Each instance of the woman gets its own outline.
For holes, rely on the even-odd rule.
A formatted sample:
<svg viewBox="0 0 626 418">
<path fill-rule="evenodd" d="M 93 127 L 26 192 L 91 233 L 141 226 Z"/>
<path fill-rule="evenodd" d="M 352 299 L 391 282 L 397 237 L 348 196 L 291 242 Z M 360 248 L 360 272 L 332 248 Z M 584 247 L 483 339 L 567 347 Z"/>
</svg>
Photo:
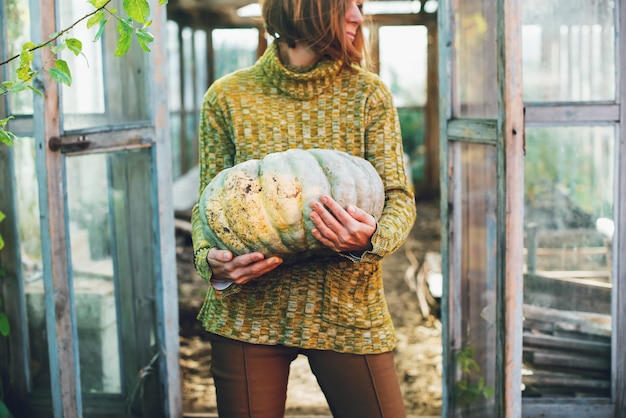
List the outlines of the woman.
<svg viewBox="0 0 626 418">
<path fill-rule="evenodd" d="M 340 150 L 369 160 L 380 174 L 385 186 L 385 206 L 379 222 L 358 207 L 343 208 L 327 195 L 311 205 L 314 237 L 338 254 L 334 257 L 312 258 L 298 264 L 282 265 L 282 259 L 254 253 L 237 256 L 217 248 L 203 236 L 197 205 L 192 214 L 194 253 L 197 272 L 211 284 L 199 316 L 212 344 L 212 372 L 216 387 L 219 416 L 226 418 L 252 417 L 277 418 L 284 416 L 289 365 L 300 354 L 306 355 L 335 418 L 402 418 L 405 414 L 392 352 L 397 340 L 383 293 L 381 260 L 399 248 L 408 235 L 415 218 L 415 204 L 404 169 L 402 144 L 397 115 L 389 89 L 374 75 L 361 68 L 364 55 L 362 0 L 263 0 L 263 17 L 266 30 L 275 40 L 256 64 L 216 81 L 205 94 L 200 127 L 200 192 L 219 171 L 244 161 L 293 148 L 324 148 Z"/>
</svg>

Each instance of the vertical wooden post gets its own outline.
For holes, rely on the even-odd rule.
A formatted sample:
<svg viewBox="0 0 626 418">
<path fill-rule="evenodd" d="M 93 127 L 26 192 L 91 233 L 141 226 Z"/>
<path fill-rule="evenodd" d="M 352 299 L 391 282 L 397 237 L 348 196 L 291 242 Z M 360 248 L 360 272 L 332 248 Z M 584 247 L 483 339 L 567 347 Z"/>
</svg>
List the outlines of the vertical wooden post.
<svg viewBox="0 0 626 418">
<path fill-rule="evenodd" d="M 185 78 L 187 62 L 184 57 L 185 51 L 183 35 L 184 26 L 179 25 L 177 36 L 179 47 L 179 85 L 180 111 L 179 115 L 180 119 L 179 139 L 180 153 L 180 166 L 181 174 L 186 173 L 189 169 L 189 156 L 187 140 L 187 112 L 185 100 L 186 98 L 186 91 L 185 84 L 191 82 Z"/>
<path fill-rule="evenodd" d="M 429 23 L 427 26 L 428 32 L 427 85 L 427 102 L 425 119 L 426 131 L 425 143 L 426 147 L 425 182 L 425 194 L 429 197 L 434 196 L 439 191 L 440 185 L 439 158 L 439 144 L 440 134 L 439 117 L 438 113 L 440 96 L 438 84 L 439 58 L 438 30 L 436 24 Z"/>
<path fill-rule="evenodd" d="M 498 295 L 498 330 L 497 341 L 498 347 L 496 359 L 497 371 L 497 416 L 514 417 L 521 417 L 521 391 L 523 276 L 523 177 L 524 173 L 523 160 L 524 123 L 522 85 L 522 44 L 521 40 L 522 12 L 520 0 L 499 0 L 497 10 L 497 28 L 499 123 L 499 169 L 498 176 L 505 174 L 503 179 L 505 203 L 498 208 L 498 217 L 505 225 L 499 225 L 499 241 L 505 243 L 499 252 L 498 264 L 504 268 L 499 284 Z"/>
<path fill-rule="evenodd" d="M 174 217 L 172 197 L 173 182 L 168 102 L 168 84 L 167 25 L 166 8 L 159 5 L 156 0 L 152 0 L 151 4 L 154 11 L 155 31 L 156 44 L 149 56 L 150 64 L 151 102 L 153 106 L 151 115 L 155 131 L 154 161 L 152 162 L 156 178 L 154 179 L 157 209 L 155 213 L 158 240 L 155 244 L 157 257 L 157 284 L 156 288 L 158 336 L 161 348 L 160 368 L 163 387 L 165 416 L 171 418 L 179 418 L 183 415 L 179 359 L 179 341 L 178 286 L 177 280 Z"/>
<path fill-rule="evenodd" d="M 615 399 L 615 417 L 626 416 L 626 359 L 624 352 L 626 345 L 626 52 L 626 36 L 624 32 L 626 25 L 626 0 L 616 2 L 618 20 L 617 39 L 617 80 L 618 84 L 617 101 L 620 105 L 620 110 L 616 149 L 618 153 L 617 174 L 617 185 L 615 199 L 616 227 L 613 242 L 614 254 L 612 258 L 614 271 L 613 282 L 614 286 L 612 304 L 613 308 L 612 317 L 613 322 L 612 359 L 614 374 L 613 392 Z"/>
<path fill-rule="evenodd" d="M 42 242 L 50 244 L 42 247 L 47 328 L 53 410 L 55 418 L 78 418 L 82 416 L 82 408 L 78 354 L 78 346 L 71 279 L 67 224 L 65 208 L 64 156 L 58 151 L 51 151 L 48 147 L 49 138 L 60 136 L 59 86 L 51 78 L 47 72 L 42 71 L 36 81 L 36 87 L 44 92 L 43 101 L 36 96 L 34 112 L 36 147 L 36 157 L 40 182 L 39 189 L 39 199 L 41 203 L 41 226 Z M 34 39 L 49 39 L 51 34 L 56 33 L 56 20 L 48 16 L 56 16 L 56 0 L 32 0 L 31 5 L 32 21 L 40 25 L 33 25 Z M 55 58 L 49 48 L 42 48 L 36 67 L 51 66 Z"/>
</svg>

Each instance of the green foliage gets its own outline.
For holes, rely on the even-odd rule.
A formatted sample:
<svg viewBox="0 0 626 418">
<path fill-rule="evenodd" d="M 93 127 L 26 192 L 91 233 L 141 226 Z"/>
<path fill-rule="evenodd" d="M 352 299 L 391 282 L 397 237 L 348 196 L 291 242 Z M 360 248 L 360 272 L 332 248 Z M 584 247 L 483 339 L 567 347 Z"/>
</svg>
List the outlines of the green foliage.
<svg viewBox="0 0 626 418">
<path fill-rule="evenodd" d="M 41 92 L 32 86 L 33 79 L 42 71 L 47 71 L 53 80 L 58 83 L 71 86 L 72 82 L 71 71 L 66 61 L 58 58 L 53 60 L 52 64 L 37 69 L 33 67 L 34 54 L 37 49 L 49 48 L 56 57 L 66 49 L 77 56 L 82 54 L 83 44 L 81 40 L 68 36 L 72 29 L 84 20 L 88 29 L 98 27 L 93 39 L 94 42 L 100 40 L 104 32 L 105 27 L 111 18 L 117 20 L 117 31 L 119 35 L 115 56 L 124 56 L 130 48 L 133 39 L 136 39 L 143 51 L 150 52 L 150 45 L 154 40 L 154 36 L 147 31 L 153 21 L 149 20 L 150 12 L 150 6 L 147 0 L 123 0 L 123 7 L 126 17 L 120 16 L 117 9 L 107 7 L 111 0 L 87 0 L 94 7 L 93 11 L 75 22 L 69 27 L 51 35 L 49 40 L 39 43 L 27 42 L 23 44 L 20 54 L 0 63 L 0 67 L 18 59 L 20 64 L 15 72 L 16 79 L 3 81 L 0 87 L 0 96 L 10 93 L 16 93 L 29 89 L 42 96 Z M 11 117 L 0 120 L 0 142 L 11 146 L 16 137 L 11 132 L 6 130 L 7 124 Z M 166 5 L 169 0 L 159 0 L 159 5 Z"/>
<path fill-rule="evenodd" d="M 14 134 L 12 132 L 8 131 L 5 130 L 7 124 L 9 120 L 10 120 L 14 117 L 10 116 L 4 119 L 0 119 L 0 143 L 3 143 L 9 146 L 12 146 L 16 138 Z"/>
<path fill-rule="evenodd" d="M 474 359 L 475 351 L 473 348 L 468 346 L 463 349 L 457 354 L 456 361 L 457 366 L 461 371 L 461 377 L 455 384 L 455 398 L 458 406 L 466 406 L 471 404 L 483 397 L 487 399 L 494 395 L 495 389 L 490 386 L 485 386 L 485 382 L 483 376 L 478 376 L 482 371 Z"/>
<path fill-rule="evenodd" d="M 401 125 L 402 139 L 404 151 L 409 157 L 410 176 L 414 184 L 418 184 L 424 181 L 424 172 L 426 161 L 424 139 L 424 111 L 420 108 L 412 108 L 408 107 L 398 109 L 399 120 Z"/>
<path fill-rule="evenodd" d="M 8 317 L 4 311 L 0 311 L 0 335 L 4 336 L 5 337 L 9 335 L 10 331 L 10 325 Z M 1 307 L 1 298 L 0 300 L 0 309 Z"/>
<path fill-rule="evenodd" d="M 1 235 L 0 236 L 0 249 L 1 251 L 4 247 L 4 241 Z M 1 210 L 0 212 L 0 222 L 4 220 L 5 219 L 5 215 Z"/>
</svg>

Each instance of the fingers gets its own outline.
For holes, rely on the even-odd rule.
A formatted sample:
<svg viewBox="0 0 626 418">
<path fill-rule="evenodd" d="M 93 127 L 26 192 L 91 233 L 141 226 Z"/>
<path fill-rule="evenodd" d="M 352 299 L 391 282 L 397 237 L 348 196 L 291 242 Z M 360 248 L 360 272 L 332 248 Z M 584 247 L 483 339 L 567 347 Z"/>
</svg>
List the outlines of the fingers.
<svg viewBox="0 0 626 418">
<path fill-rule="evenodd" d="M 208 253 L 207 260 L 211 268 L 213 277 L 218 280 L 240 284 L 244 284 L 252 280 L 256 279 L 279 266 L 282 262 L 281 257 L 273 257 L 265 258 L 262 253 L 256 252 L 242 255 L 234 257 L 230 251 L 213 248 Z"/>
<path fill-rule="evenodd" d="M 207 260 L 211 266 L 211 260 L 213 260 L 218 261 L 223 263 L 232 260 L 233 256 L 231 252 L 227 250 L 220 250 L 216 248 L 211 248 L 207 256 Z"/>
<path fill-rule="evenodd" d="M 363 210 L 351 205 L 345 210 L 332 198 L 324 195 L 320 197 L 320 202 L 311 202 L 312 211 L 310 217 L 316 228 L 312 232 L 313 236 L 323 244 L 328 247 L 337 252 L 354 251 L 362 251 L 371 248 L 371 237 L 376 229 L 376 221 L 373 217 Z"/>
<path fill-rule="evenodd" d="M 374 216 L 363 210 L 353 205 L 349 205 L 346 210 L 348 214 L 352 216 L 356 220 L 366 224 L 370 226 L 376 227 L 376 220 Z"/>
</svg>

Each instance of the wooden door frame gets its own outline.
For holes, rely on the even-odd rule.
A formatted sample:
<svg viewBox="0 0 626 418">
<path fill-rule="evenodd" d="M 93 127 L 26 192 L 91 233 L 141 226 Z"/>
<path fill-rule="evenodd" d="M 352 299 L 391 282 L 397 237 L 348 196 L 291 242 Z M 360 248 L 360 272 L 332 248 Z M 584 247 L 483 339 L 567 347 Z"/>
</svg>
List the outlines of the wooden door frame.
<svg viewBox="0 0 626 418">
<path fill-rule="evenodd" d="M 496 416 L 516 417 L 521 415 L 522 303 L 523 275 L 523 232 L 522 223 L 523 211 L 523 147 L 524 127 L 521 70 L 521 0 L 498 0 L 496 7 L 497 24 L 495 37 L 502 41 L 497 43 L 498 105 L 498 120 L 494 123 L 489 120 L 469 120 L 452 123 L 452 87 L 453 71 L 454 21 L 452 0 L 439 1 L 438 17 L 439 29 L 440 143 L 441 217 L 442 233 L 441 241 L 442 261 L 442 273 L 444 277 L 444 294 L 442 298 L 443 382 L 442 398 L 443 402 L 442 417 L 452 416 L 453 411 L 451 403 L 453 386 L 451 380 L 453 361 L 450 343 L 455 329 L 449 317 L 453 303 L 449 298 L 458 293 L 451 290 L 450 276 L 452 267 L 457 265 L 451 247 L 458 238 L 450 237 L 449 215 L 451 206 L 449 194 L 451 171 L 448 145 L 456 127 L 462 124 L 470 126 L 469 130 L 462 130 L 460 138 L 471 135 L 471 143 L 484 143 L 496 146 L 497 160 L 498 221 L 496 231 L 498 243 L 496 259 L 497 282 L 496 297 L 496 391 L 495 396 Z"/>
<path fill-rule="evenodd" d="M 46 71 L 41 71 L 33 85 L 44 93 L 43 99 L 35 95 L 32 129 L 22 123 L 19 129 L 12 129 L 17 135 L 34 136 L 39 180 L 39 200 L 41 204 L 41 236 L 49 244 L 42 247 L 46 309 L 46 331 L 48 336 L 51 380 L 50 397 L 31 399 L 32 405 L 44 410 L 50 410 L 55 417 L 76 418 L 84 416 L 80 379 L 76 314 L 74 310 L 67 219 L 65 212 L 64 158 L 68 155 L 48 149 L 48 140 L 54 136 L 69 141 L 74 135 L 61 135 L 61 115 L 58 84 L 51 79 Z M 164 398 L 156 399 L 166 417 L 182 417 L 182 402 L 179 365 L 178 298 L 172 193 L 172 169 L 168 108 L 168 78 L 166 8 L 155 0 L 150 0 L 153 23 L 151 30 L 156 39 L 147 58 L 150 101 L 150 129 L 134 129 L 135 135 L 130 138 L 119 133 L 102 134 L 113 146 L 100 148 L 117 150 L 138 147 L 151 147 L 151 168 L 148 175 L 152 177 L 154 218 L 150 229 L 154 234 L 153 251 L 156 256 L 154 270 L 155 329 L 157 333 L 159 382 Z M 11 377 L 11 386 L 6 391 L 14 402 L 27 399 L 30 383 L 24 373 L 28 366 L 25 326 L 25 314 L 18 298 L 8 298 L 9 302 L 3 307 L 15 314 L 22 313 L 12 321 L 11 340 L 1 348 L 13 352 L 11 364 L 2 363 L 2 367 Z M 20 283 L 20 268 L 17 231 L 17 223 L 9 218 L 1 227 L 8 246 L 0 253 L 2 264 L 10 276 L 3 287 L 4 294 L 21 294 L 16 285 Z M 50 34 L 56 32 L 56 19 L 49 19 L 44 16 L 57 16 L 55 0 L 30 0 L 28 5 L 30 9 L 33 39 L 48 39 Z M 1 195 L 6 196 L 10 208 L 1 207 L 8 215 L 16 213 L 12 187 L 2 187 Z M 50 62 L 53 58 L 48 48 L 43 48 L 35 56 L 34 68 L 42 68 L 42 62 Z M 12 172 L 12 151 L 3 149 L 0 153 L 0 161 L 8 163 L 1 168 Z M 7 112 L 7 100 L 3 96 L 0 111 Z M 4 7 L 0 5 L 0 18 L 4 18 Z M 13 184 L 11 179 L 3 179 L 3 183 Z M 2 43 L 0 50 L 4 50 L 6 44 Z"/>
</svg>

